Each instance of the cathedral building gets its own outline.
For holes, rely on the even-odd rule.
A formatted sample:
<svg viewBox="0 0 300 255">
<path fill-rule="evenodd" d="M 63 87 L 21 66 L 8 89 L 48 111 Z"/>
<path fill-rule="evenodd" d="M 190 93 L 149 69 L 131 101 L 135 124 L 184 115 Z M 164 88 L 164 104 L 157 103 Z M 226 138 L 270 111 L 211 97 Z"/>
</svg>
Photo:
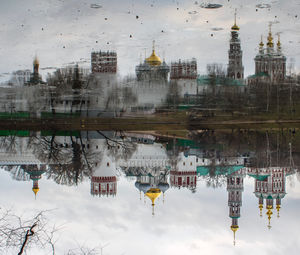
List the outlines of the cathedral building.
<svg viewBox="0 0 300 255">
<path fill-rule="evenodd" d="M 235 14 L 235 22 L 233 26 L 231 27 L 231 31 L 230 48 L 228 52 L 229 58 L 229 60 L 227 72 L 227 77 L 236 80 L 240 80 L 244 79 L 244 69 L 242 61 L 242 56 L 241 43 L 239 37 L 239 28 L 236 23 L 236 12 Z"/>
<path fill-rule="evenodd" d="M 165 83 L 168 79 L 168 75 L 170 71 L 169 67 L 164 60 L 162 61 L 159 56 L 156 55 L 155 50 L 155 43 L 153 40 L 153 46 L 152 53 L 149 57 L 144 60 L 144 63 L 140 63 L 136 68 L 136 72 L 137 80 L 140 81 L 165 81 Z"/>
<path fill-rule="evenodd" d="M 272 36 L 271 25 L 270 23 L 269 30 L 269 35 L 268 33 L 266 48 L 263 42 L 263 37 L 259 45 L 259 51 L 255 58 L 255 75 L 250 78 L 249 83 L 252 84 L 256 83 L 260 81 L 265 81 L 274 84 L 279 83 L 284 81 L 286 77 L 286 58 L 283 54 L 280 40 L 280 36 L 278 34 L 278 40 L 276 45 L 276 49 L 274 49 L 273 34 Z"/>
</svg>

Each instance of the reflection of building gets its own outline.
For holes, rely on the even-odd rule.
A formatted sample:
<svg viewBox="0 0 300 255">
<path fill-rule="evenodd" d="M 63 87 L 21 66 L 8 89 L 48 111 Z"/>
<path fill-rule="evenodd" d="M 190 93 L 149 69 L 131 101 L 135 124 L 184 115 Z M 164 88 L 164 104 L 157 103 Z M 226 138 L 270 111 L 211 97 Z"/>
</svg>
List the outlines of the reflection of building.
<svg viewBox="0 0 300 255">
<path fill-rule="evenodd" d="M 259 47 L 259 51 L 255 58 L 255 74 L 249 78 L 249 84 L 255 84 L 260 81 L 264 81 L 274 83 L 283 82 L 286 76 L 286 57 L 282 53 L 281 48 L 281 44 L 280 39 L 278 34 L 277 48 L 275 51 L 274 46 L 273 39 L 272 35 L 271 26 L 270 24 L 269 31 L 269 35 L 268 33 L 266 48 L 265 48 L 262 38 Z"/>
<path fill-rule="evenodd" d="M 229 62 L 228 66 L 227 75 L 229 78 L 236 79 L 243 79 L 244 77 L 244 68 L 242 62 L 242 56 L 241 43 L 239 37 L 239 28 L 236 23 L 236 12 L 235 15 L 235 22 L 233 26 L 231 28 L 231 33 L 230 48 L 228 53 L 229 57 Z"/>
<path fill-rule="evenodd" d="M 109 196 L 115 196 L 117 192 L 117 185 L 116 168 L 115 164 L 111 159 L 111 158 L 106 155 L 105 155 L 101 161 L 99 166 L 96 166 L 96 168 L 93 172 L 91 180 L 91 194 L 93 195 L 104 196 L 104 195 Z"/>
<path fill-rule="evenodd" d="M 153 48 L 151 56 L 145 59 L 144 63 L 139 64 L 136 68 L 136 73 L 138 82 L 139 81 L 167 81 L 168 77 L 168 74 L 170 70 L 168 65 L 163 61 L 161 60 L 159 56 L 156 55 L 155 50 L 154 41 L 153 44 Z"/>
<path fill-rule="evenodd" d="M 91 55 L 91 68 L 93 73 L 116 73 L 117 71 L 117 53 L 115 52 L 111 52 L 107 51 L 107 52 L 100 51 L 98 52 L 92 52 Z"/>
<path fill-rule="evenodd" d="M 24 171 L 30 175 L 30 178 L 33 182 L 33 186 L 32 190 L 36 196 L 39 190 L 39 187 L 38 182 L 41 178 L 43 173 L 46 172 L 46 165 L 24 165 L 20 166 L 24 169 Z"/>
<path fill-rule="evenodd" d="M 227 182 L 228 200 L 229 212 L 229 216 L 232 220 L 231 229 L 233 231 L 234 237 L 234 245 L 235 243 L 235 234 L 238 229 L 239 229 L 238 220 L 240 217 L 240 208 L 242 205 L 242 193 L 244 188 L 243 185 L 243 181 L 245 174 L 245 168 L 242 168 L 237 171 L 227 175 Z"/>
<path fill-rule="evenodd" d="M 171 172 L 170 170 L 170 179 L 171 187 L 182 188 L 187 188 L 191 190 L 196 190 L 197 180 L 196 160 L 196 156 L 191 156 L 185 157 L 182 152 L 179 156 L 179 159 L 175 167 Z"/>
<path fill-rule="evenodd" d="M 154 211 L 155 201 L 162 193 L 164 197 L 164 193 L 168 190 L 169 186 L 167 179 L 168 178 L 167 171 L 162 171 L 162 169 L 160 168 L 148 168 L 146 172 L 142 173 L 142 172 L 138 174 L 137 179 L 135 185 L 138 190 L 139 188 L 139 191 L 144 193 L 144 196 L 148 197 L 151 201 L 152 209 L 152 215 L 154 215 Z"/>
<path fill-rule="evenodd" d="M 286 176 L 291 174 L 291 168 L 275 167 L 269 167 L 267 168 L 250 168 L 248 171 L 248 175 L 255 178 L 255 189 L 254 194 L 258 199 L 260 212 L 260 216 L 262 216 L 262 211 L 265 200 L 266 202 L 266 208 L 267 212 L 266 213 L 268 217 L 268 228 L 271 229 L 271 219 L 273 212 L 274 204 L 274 200 L 276 200 L 276 205 L 277 215 L 279 218 L 279 213 L 281 206 L 281 199 L 285 197 L 286 191 Z"/>
</svg>

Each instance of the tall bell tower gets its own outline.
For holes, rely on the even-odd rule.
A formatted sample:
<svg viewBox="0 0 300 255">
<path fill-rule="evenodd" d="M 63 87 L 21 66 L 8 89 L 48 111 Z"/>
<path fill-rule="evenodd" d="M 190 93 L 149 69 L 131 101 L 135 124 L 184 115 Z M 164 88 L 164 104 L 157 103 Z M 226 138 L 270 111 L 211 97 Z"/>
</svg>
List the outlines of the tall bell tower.
<svg viewBox="0 0 300 255">
<path fill-rule="evenodd" d="M 230 48 L 228 52 L 229 58 L 228 68 L 227 73 L 227 77 L 237 80 L 240 80 L 244 79 L 244 69 L 242 61 L 242 56 L 241 43 L 239 38 L 239 34 L 238 32 L 240 28 L 237 26 L 236 21 L 236 9 L 235 11 L 235 15 L 234 24 L 231 28 Z"/>
</svg>

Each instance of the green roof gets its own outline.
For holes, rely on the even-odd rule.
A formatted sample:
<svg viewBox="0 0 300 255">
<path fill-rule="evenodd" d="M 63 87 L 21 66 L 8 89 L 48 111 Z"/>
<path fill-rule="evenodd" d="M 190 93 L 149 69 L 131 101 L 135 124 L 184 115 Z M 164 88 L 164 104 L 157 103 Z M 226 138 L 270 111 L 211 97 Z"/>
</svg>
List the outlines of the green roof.
<svg viewBox="0 0 300 255">
<path fill-rule="evenodd" d="M 0 136 L 14 136 L 25 137 L 29 137 L 30 133 L 30 131 L 22 130 L 0 130 Z"/>
<path fill-rule="evenodd" d="M 216 77 L 213 79 L 215 79 L 214 83 L 217 85 L 232 86 L 245 86 L 245 85 L 242 80 L 236 80 L 231 78 L 225 77 Z M 211 85 L 212 81 L 212 77 L 211 79 L 208 75 L 201 75 L 203 76 L 198 76 L 197 81 L 198 85 Z"/>
<path fill-rule="evenodd" d="M 249 76 L 248 78 L 265 77 L 263 76 L 268 77 L 270 76 L 268 74 L 264 72 L 260 72 L 260 73 Z"/>
<path fill-rule="evenodd" d="M 242 165 L 237 165 L 233 166 L 216 166 L 215 169 L 215 175 L 229 175 L 239 170 L 245 166 Z M 213 169 L 208 166 L 198 166 L 197 169 L 197 174 L 201 176 L 204 176 L 209 175 L 209 174 L 211 171 Z"/>
<path fill-rule="evenodd" d="M 13 113 L 7 112 L 0 112 L 0 119 L 8 119 L 23 118 L 28 118 L 30 117 L 30 113 L 28 112 L 11 112 Z"/>
<path fill-rule="evenodd" d="M 249 176 L 254 178 L 260 181 L 265 181 L 268 177 L 270 175 L 258 175 L 248 174 Z"/>
</svg>

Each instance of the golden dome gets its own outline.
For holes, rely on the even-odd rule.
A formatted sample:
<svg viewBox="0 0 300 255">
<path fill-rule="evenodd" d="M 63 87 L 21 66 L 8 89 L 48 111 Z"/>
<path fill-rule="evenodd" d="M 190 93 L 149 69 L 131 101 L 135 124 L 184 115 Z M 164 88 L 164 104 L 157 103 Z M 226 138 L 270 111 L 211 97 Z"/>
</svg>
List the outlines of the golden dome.
<svg viewBox="0 0 300 255">
<path fill-rule="evenodd" d="M 271 229 L 271 219 L 273 212 L 272 213 L 273 206 L 272 205 L 268 205 L 267 207 L 267 211 L 266 215 L 268 216 L 268 228 Z"/>
<path fill-rule="evenodd" d="M 154 50 L 153 49 L 151 56 L 147 58 L 146 57 L 146 61 L 149 65 L 153 66 L 157 66 L 161 65 L 162 62 L 160 58 L 156 55 Z"/>
<path fill-rule="evenodd" d="M 40 188 L 32 188 L 32 190 L 36 196 L 37 192 L 38 194 L 39 189 Z"/>
<path fill-rule="evenodd" d="M 264 45 L 263 40 L 263 36 L 261 36 L 261 43 L 260 41 L 259 45 L 262 49 Z"/>
<path fill-rule="evenodd" d="M 272 48 L 274 46 L 273 41 L 272 33 L 271 28 L 272 24 L 270 22 L 269 27 L 269 34 L 267 40 L 268 38 L 267 46 Z"/>
<path fill-rule="evenodd" d="M 237 225 L 233 225 L 232 224 L 231 229 L 234 233 L 239 229 L 239 226 Z"/>
<path fill-rule="evenodd" d="M 276 206 L 277 212 L 277 216 L 279 219 L 280 215 L 279 214 L 281 206 L 279 204 Z"/>
<path fill-rule="evenodd" d="M 37 57 L 38 56 L 36 56 L 33 62 L 33 65 L 39 65 L 39 61 Z"/>
<path fill-rule="evenodd" d="M 155 41 L 153 41 L 153 46 L 152 53 L 150 57 L 146 58 L 146 62 L 150 65 L 153 66 L 157 66 L 161 65 L 162 61 L 161 61 L 160 57 L 157 56 L 155 52 Z"/>
<path fill-rule="evenodd" d="M 152 202 L 153 207 L 154 205 L 155 200 L 162 194 L 160 193 L 162 193 L 160 189 L 156 188 L 150 188 L 145 194 Z"/>
<path fill-rule="evenodd" d="M 262 214 L 263 204 L 259 204 L 260 213 L 260 217 L 262 217 Z"/>
<path fill-rule="evenodd" d="M 235 15 L 234 24 L 231 28 L 231 30 L 238 31 L 239 31 L 240 28 L 237 26 L 236 21 L 236 8 L 235 11 Z"/>
<path fill-rule="evenodd" d="M 236 231 L 240 228 L 239 227 L 238 225 L 231 225 L 231 229 L 233 232 L 234 238 L 233 242 L 234 246 L 236 242 L 235 239 L 235 235 Z"/>
<path fill-rule="evenodd" d="M 239 31 L 240 28 L 236 25 L 236 22 L 231 28 L 231 30 Z"/>
</svg>

